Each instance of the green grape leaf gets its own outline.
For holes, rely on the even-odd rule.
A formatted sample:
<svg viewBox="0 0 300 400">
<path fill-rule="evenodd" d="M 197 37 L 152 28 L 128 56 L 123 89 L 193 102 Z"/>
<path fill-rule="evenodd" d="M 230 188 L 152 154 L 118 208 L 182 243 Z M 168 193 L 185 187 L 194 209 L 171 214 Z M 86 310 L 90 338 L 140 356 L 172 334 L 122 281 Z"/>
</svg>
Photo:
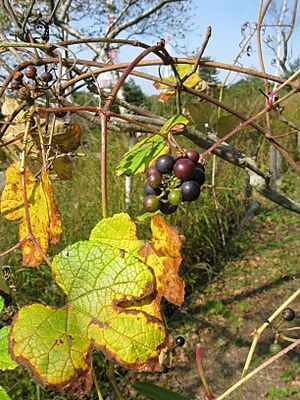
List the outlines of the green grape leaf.
<svg viewBox="0 0 300 400">
<path fill-rule="evenodd" d="M 138 239 L 136 231 L 136 226 L 127 213 L 121 213 L 116 215 L 111 218 L 104 219 L 99 222 L 93 229 L 90 235 L 90 240 L 100 241 L 101 243 L 105 243 L 131 253 L 137 252 L 143 245 L 143 242 Z"/>
<path fill-rule="evenodd" d="M 184 129 L 186 125 L 190 122 L 187 118 L 182 115 L 176 115 L 167 120 L 167 121 L 163 126 L 160 131 L 161 134 L 165 135 L 170 132 L 174 134 L 175 133 L 181 133 L 180 130 Z"/>
<path fill-rule="evenodd" d="M 8 352 L 8 335 L 10 330 L 10 326 L 6 326 L 1 329 L 0 330 L 0 370 L 4 371 L 7 370 L 12 370 L 16 368 L 17 366 L 16 362 L 12 360 Z"/>
<path fill-rule="evenodd" d="M 50 387 L 54 387 L 73 395 L 85 395 L 90 389 L 92 384 L 91 371 L 93 349 L 98 348 L 110 359 L 118 362 L 121 366 L 139 371 L 161 371 L 165 352 L 174 345 L 174 339 L 169 337 L 161 317 L 159 307 L 160 297 L 156 298 L 156 279 L 153 270 L 138 253 L 144 244 L 136 235 L 136 227 L 127 214 L 119 214 L 103 220 L 92 231 L 90 240 L 77 242 L 69 246 L 54 258 L 52 265 L 52 273 L 56 282 L 68 298 L 65 306 L 58 308 L 37 304 L 33 304 L 21 308 L 14 318 L 9 339 L 10 352 L 18 363 L 29 367 L 38 381 Z"/>
<path fill-rule="evenodd" d="M 4 388 L 1 385 L 0 388 L 0 400 L 11 400 L 11 399 L 8 395 Z"/>
<path fill-rule="evenodd" d="M 159 135 L 153 135 L 155 136 L 148 137 L 139 142 L 129 151 L 125 153 L 116 169 L 116 173 L 119 177 L 121 175 L 137 174 L 145 171 L 151 160 L 155 159 L 160 155 L 168 152 L 169 147 L 166 144 L 163 137 Z"/>
</svg>

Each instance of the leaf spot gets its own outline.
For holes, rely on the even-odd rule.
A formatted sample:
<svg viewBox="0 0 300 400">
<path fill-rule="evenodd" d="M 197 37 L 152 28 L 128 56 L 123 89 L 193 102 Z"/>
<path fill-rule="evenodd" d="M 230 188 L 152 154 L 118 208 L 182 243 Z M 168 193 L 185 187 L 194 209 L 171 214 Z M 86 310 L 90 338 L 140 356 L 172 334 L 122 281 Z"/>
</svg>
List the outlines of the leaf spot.
<svg viewBox="0 0 300 400">
<path fill-rule="evenodd" d="M 121 249 L 120 252 L 120 257 L 123 258 L 124 258 L 125 254 L 125 250 Z"/>
<path fill-rule="evenodd" d="M 69 257 L 70 254 L 69 251 L 64 251 L 66 250 L 62 251 L 62 258 L 66 258 L 65 259 Z"/>
</svg>

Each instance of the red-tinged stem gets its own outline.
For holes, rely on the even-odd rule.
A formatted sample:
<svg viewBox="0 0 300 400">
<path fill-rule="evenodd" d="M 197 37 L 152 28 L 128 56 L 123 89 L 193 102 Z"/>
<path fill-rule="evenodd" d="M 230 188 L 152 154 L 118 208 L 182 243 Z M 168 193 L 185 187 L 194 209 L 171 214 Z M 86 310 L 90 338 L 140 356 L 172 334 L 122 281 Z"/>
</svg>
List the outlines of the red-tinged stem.
<svg viewBox="0 0 300 400">
<path fill-rule="evenodd" d="M 101 137 L 101 188 L 102 210 L 102 216 L 103 218 L 107 218 L 107 117 L 105 113 L 101 113 L 100 115 Z"/>
<path fill-rule="evenodd" d="M 29 240 L 30 240 L 30 238 L 28 234 L 25 238 L 13 246 L 9 249 L 5 251 L 2 253 L 0 253 L 0 258 L 3 257 L 13 251 L 17 249 L 23 245 Z"/>
<path fill-rule="evenodd" d="M 2 83 L 2 85 L 0 87 L 0 97 L 2 97 L 2 96 L 7 88 L 7 87 L 12 79 L 13 79 L 13 75 L 11 74 L 9 74 Z"/>
<path fill-rule="evenodd" d="M 211 392 L 210 388 L 207 382 L 203 367 L 202 362 L 202 351 L 200 343 L 196 344 L 196 360 L 199 373 L 204 389 L 205 394 L 208 400 L 214 400 L 215 398 Z"/>
<path fill-rule="evenodd" d="M 274 98 L 277 93 L 284 87 L 294 80 L 294 78 L 298 76 L 300 73 L 300 69 L 298 69 L 295 73 L 291 75 L 288 79 L 276 88 L 271 92 L 268 99 L 269 105 L 271 108 L 274 104 Z"/>
<path fill-rule="evenodd" d="M 228 133 L 222 138 L 217 142 L 201 154 L 201 158 L 204 160 L 211 153 L 223 143 L 227 140 L 233 136 L 238 132 L 244 128 L 249 125 L 255 120 L 265 113 L 269 111 L 270 109 L 269 107 L 265 107 L 265 108 L 255 115 L 251 117 L 247 120 L 240 124 L 238 126 Z"/>
<path fill-rule="evenodd" d="M 117 95 L 117 94 L 125 80 L 142 59 L 146 57 L 150 53 L 159 51 L 164 46 L 164 42 L 160 41 L 157 45 L 149 47 L 142 52 L 127 66 L 115 85 L 111 92 L 107 98 L 105 103 L 104 108 L 100 115 L 101 135 L 101 182 L 102 204 L 102 214 L 103 218 L 107 218 L 107 120 L 109 116 L 109 111 L 110 107 Z"/>
<path fill-rule="evenodd" d="M 39 114 L 59 114 L 63 112 L 70 112 L 85 111 L 95 113 L 97 114 L 103 110 L 102 108 L 93 106 L 81 106 L 73 105 L 75 106 L 70 106 L 55 108 L 45 108 L 37 107 L 35 111 Z"/>
</svg>

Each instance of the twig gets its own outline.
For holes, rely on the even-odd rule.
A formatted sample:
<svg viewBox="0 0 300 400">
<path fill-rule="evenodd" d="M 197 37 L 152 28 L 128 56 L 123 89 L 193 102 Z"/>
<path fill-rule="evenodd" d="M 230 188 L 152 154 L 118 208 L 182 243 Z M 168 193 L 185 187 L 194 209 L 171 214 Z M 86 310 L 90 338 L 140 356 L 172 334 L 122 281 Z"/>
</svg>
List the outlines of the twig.
<svg viewBox="0 0 300 400">
<path fill-rule="evenodd" d="M 211 26 L 208 26 L 207 29 L 205 38 L 201 48 L 195 61 L 195 63 L 191 71 L 188 73 L 182 78 L 181 79 L 180 83 L 182 84 L 192 75 L 196 72 L 199 65 L 204 52 L 206 48 L 208 43 L 211 36 L 212 30 Z"/>
<path fill-rule="evenodd" d="M 275 361 L 299 345 L 300 345 L 300 339 L 297 340 L 297 341 L 288 346 L 284 349 L 269 359 L 240 380 L 227 390 L 221 395 L 214 399 L 217 400 L 222 400 L 225 398 L 243 384 L 257 374 L 267 367 Z"/>
<path fill-rule="evenodd" d="M 220 216 L 220 211 L 219 204 L 216 193 L 215 186 L 215 182 L 216 162 L 216 157 L 217 156 L 213 155 L 212 175 L 212 182 L 211 186 L 214 200 L 216 212 L 216 217 L 218 225 L 219 225 L 222 243 L 222 245 L 226 253 L 226 242 L 225 235 L 223 227 L 222 220 Z"/>
<path fill-rule="evenodd" d="M 22 24 L 22 31 L 25 32 L 26 25 L 30 16 L 34 5 L 36 0 L 31 0 L 30 4 L 26 13 L 25 18 Z"/>
<path fill-rule="evenodd" d="M 262 324 L 261 327 L 253 332 L 253 340 L 246 360 L 241 377 L 243 378 L 247 375 L 252 359 L 254 353 L 258 342 L 260 338 L 260 337 L 264 331 L 281 312 L 292 302 L 300 295 L 300 289 L 299 289 L 288 298 L 267 320 L 267 321 Z M 237 399 L 239 399 L 241 395 L 242 389 L 242 387 L 240 391 L 239 391 Z"/>
<path fill-rule="evenodd" d="M 18 19 L 9 1 L 10 0 L 5 0 L 1 3 L 3 3 L 4 7 L 5 8 L 7 12 L 13 20 L 17 27 L 20 29 L 22 28 L 21 24 Z"/>
<path fill-rule="evenodd" d="M 208 149 L 201 154 L 201 157 L 203 160 L 220 145 L 226 141 L 233 136 L 242 129 L 251 124 L 255 120 L 261 116 L 266 112 L 267 108 L 266 106 L 265 108 L 239 125 L 231 131 L 225 135 L 213 145 Z"/>
<path fill-rule="evenodd" d="M 27 235 L 25 238 L 10 248 L 5 251 L 1 253 L 0 254 L 0 258 L 3 257 L 13 251 L 19 248 L 25 244 L 29 239 L 30 241 L 30 237 Z"/>
<path fill-rule="evenodd" d="M 119 400 L 125 400 L 117 384 L 115 376 L 114 367 L 114 363 L 111 361 L 109 361 L 108 369 L 107 371 L 107 375 L 114 389 Z"/>
<path fill-rule="evenodd" d="M 99 400 L 103 400 L 103 399 L 100 388 L 98 382 L 95 372 L 93 365 L 92 367 L 92 376 L 93 380 L 96 390 L 98 397 Z"/>
<path fill-rule="evenodd" d="M 50 15 L 49 16 L 47 20 L 47 21 L 48 26 L 51 22 L 54 16 L 61 1 L 62 0 L 57 0 L 57 1 L 52 10 Z"/>
</svg>

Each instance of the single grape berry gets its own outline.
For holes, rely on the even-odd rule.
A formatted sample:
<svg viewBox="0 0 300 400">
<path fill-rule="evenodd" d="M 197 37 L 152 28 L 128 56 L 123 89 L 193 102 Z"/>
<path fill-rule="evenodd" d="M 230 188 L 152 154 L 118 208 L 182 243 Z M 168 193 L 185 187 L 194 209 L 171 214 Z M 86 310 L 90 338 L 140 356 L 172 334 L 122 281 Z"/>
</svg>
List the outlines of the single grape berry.
<svg viewBox="0 0 300 400">
<path fill-rule="evenodd" d="M 183 336 L 177 336 L 175 340 L 176 346 L 181 347 L 185 344 L 185 340 Z"/>
<path fill-rule="evenodd" d="M 56 112 L 55 115 L 57 118 L 64 118 L 67 114 L 67 112 L 62 111 L 60 112 Z"/>
<path fill-rule="evenodd" d="M 144 209 L 149 212 L 154 212 L 158 210 L 159 210 L 160 204 L 159 198 L 157 196 L 153 195 L 149 195 L 144 198 Z"/>
<path fill-rule="evenodd" d="M 197 166 L 195 169 L 195 174 L 194 172 L 193 180 L 196 181 L 201 187 L 204 184 L 205 180 L 205 175 L 204 170 L 200 167 Z"/>
<path fill-rule="evenodd" d="M 160 173 L 164 174 L 171 173 L 173 168 L 174 162 L 175 162 L 174 157 L 168 154 L 165 154 L 158 157 L 155 162 L 155 166 Z"/>
<path fill-rule="evenodd" d="M 294 320 L 295 316 L 295 311 L 291 308 L 285 308 L 282 313 L 282 317 L 285 321 L 289 321 L 289 322 Z"/>
<path fill-rule="evenodd" d="M 173 214 L 177 209 L 178 207 L 169 203 L 170 202 L 164 199 L 161 199 L 159 203 L 159 208 L 161 212 L 167 215 Z"/>
<path fill-rule="evenodd" d="M 147 177 L 147 182 L 152 188 L 156 188 L 159 187 L 162 181 L 162 177 L 160 173 L 157 171 Z"/>
<path fill-rule="evenodd" d="M 269 352 L 274 355 L 281 351 L 282 349 L 281 345 L 277 343 L 272 343 L 269 347 Z"/>
<path fill-rule="evenodd" d="M 153 188 L 146 182 L 144 185 L 144 195 L 146 196 L 151 195 L 155 195 L 157 196 L 161 194 L 161 189 L 159 188 Z"/>
<path fill-rule="evenodd" d="M 192 180 L 190 181 L 183 182 L 180 189 L 182 193 L 183 200 L 186 201 L 193 201 L 197 199 L 199 197 L 200 193 L 200 187 L 197 182 L 196 182 Z"/>
<path fill-rule="evenodd" d="M 23 87 L 21 87 L 18 91 L 18 97 L 21 99 L 26 99 L 30 97 L 30 93 L 28 89 L 29 88 Z"/>
<path fill-rule="evenodd" d="M 25 73 L 26 77 L 31 79 L 35 79 L 36 78 L 37 70 L 35 66 L 31 65 L 27 67 Z"/>
<path fill-rule="evenodd" d="M 197 164 L 199 160 L 199 154 L 196 150 L 192 149 L 191 150 L 187 150 L 186 153 L 187 158 L 190 160 L 197 166 Z"/>
<path fill-rule="evenodd" d="M 205 168 L 203 164 L 201 163 L 197 163 L 197 166 L 196 167 L 200 168 L 205 174 Z"/>
<path fill-rule="evenodd" d="M 14 74 L 13 79 L 17 81 L 22 81 L 22 80 L 24 76 L 24 74 L 20 71 L 16 71 Z"/>
<path fill-rule="evenodd" d="M 194 175 L 195 170 L 195 166 L 194 164 L 191 160 L 187 159 L 178 159 L 174 165 L 173 170 L 175 176 L 180 179 L 186 181 L 188 181 L 192 179 Z"/>
<path fill-rule="evenodd" d="M 14 79 L 11 81 L 11 82 L 10 86 L 11 90 L 18 90 L 20 87 L 20 82 Z"/>
<path fill-rule="evenodd" d="M 175 190 L 171 190 L 168 195 L 168 200 L 171 205 L 173 205 L 178 206 L 182 201 L 182 194 L 180 190 L 176 189 Z"/>
<path fill-rule="evenodd" d="M 48 71 L 45 72 L 41 74 L 41 79 L 42 81 L 47 83 L 52 81 L 53 79 L 53 78 L 52 74 Z"/>
<path fill-rule="evenodd" d="M 146 175 L 148 178 L 148 176 L 153 174 L 154 173 L 159 172 L 155 166 L 150 166 L 152 167 L 148 167 L 146 170 Z"/>
</svg>

